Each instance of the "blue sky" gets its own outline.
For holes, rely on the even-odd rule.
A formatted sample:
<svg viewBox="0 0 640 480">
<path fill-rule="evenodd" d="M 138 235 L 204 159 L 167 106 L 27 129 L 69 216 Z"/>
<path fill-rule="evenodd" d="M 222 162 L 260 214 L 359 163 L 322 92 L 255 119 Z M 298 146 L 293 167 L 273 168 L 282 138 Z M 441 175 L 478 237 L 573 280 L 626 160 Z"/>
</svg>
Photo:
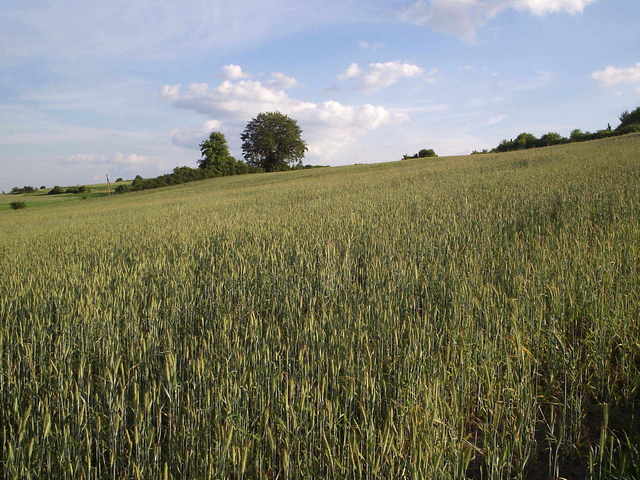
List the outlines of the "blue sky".
<svg viewBox="0 0 640 480">
<path fill-rule="evenodd" d="M 573 128 L 593 130 L 616 124 L 619 112 L 640 106 L 640 2 L 633 0 L 258 0 L 231 2 L 195 0 L 113 0 L 106 2 L 71 0 L 8 0 L 0 12 L 0 191 L 19 185 L 83 184 L 101 181 L 107 173 L 114 177 L 153 176 L 179 165 L 194 165 L 199 155 L 198 144 L 212 129 L 224 132 L 235 155 L 241 157 L 239 136 L 246 122 L 262 111 L 282 110 L 299 121 L 309 146 L 308 163 L 336 165 L 396 160 L 421 148 L 433 148 L 440 154 L 460 154 L 497 145 L 500 140 L 526 130 L 538 135 L 553 130 L 567 136 Z"/>
</svg>

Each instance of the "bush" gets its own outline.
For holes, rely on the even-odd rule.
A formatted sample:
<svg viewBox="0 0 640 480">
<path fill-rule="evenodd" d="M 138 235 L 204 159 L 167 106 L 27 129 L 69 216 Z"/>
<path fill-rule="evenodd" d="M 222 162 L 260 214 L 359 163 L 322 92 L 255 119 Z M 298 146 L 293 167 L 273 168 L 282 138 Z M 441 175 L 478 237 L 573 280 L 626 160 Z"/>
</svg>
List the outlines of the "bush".
<svg viewBox="0 0 640 480">
<path fill-rule="evenodd" d="M 48 195 L 55 195 L 62 194 L 66 193 L 65 189 L 59 186 L 54 186 L 48 193 Z"/>
<path fill-rule="evenodd" d="M 124 178 L 118 178 L 114 181 L 117 183 L 125 181 L 122 179 Z"/>
<path fill-rule="evenodd" d="M 11 208 L 15 210 L 19 209 L 23 209 L 27 207 L 26 203 L 24 202 L 11 202 L 10 205 Z"/>
<path fill-rule="evenodd" d="M 130 190 L 129 186 L 125 185 L 120 185 L 115 188 L 115 193 L 117 193 L 117 194 L 129 192 Z"/>
<path fill-rule="evenodd" d="M 35 188 L 31 186 L 25 186 L 21 187 L 13 187 L 11 191 L 9 192 L 12 194 L 17 194 L 30 193 L 35 192 Z"/>
<path fill-rule="evenodd" d="M 433 149 L 421 149 L 418 153 L 418 158 L 438 157 L 437 156 L 437 155 Z"/>
<path fill-rule="evenodd" d="M 90 189 L 85 186 L 76 186 L 74 187 L 69 187 L 65 189 L 64 188 L 64 193 L 71 193 L 73 194 L 86 193 L 90 191 Z"/>
<path fill-rule="evenodd" d="M 616 130 L 616 134 L 621 135 L 632 133 L 640 133 L 640 123 L 635 123 L 637 124 L 630 124 Z"/>
<path fill-rule="evenodd" d="M 636 124 L 636 125 L 640 124 L 640 106 L 631 112 L 625 111 L 620 115 L 619 119 L 621 123 L 616 129 L 617 133 L 620 134 L 620 130 L 624 129 L 626 127 Z"/>
</svg>

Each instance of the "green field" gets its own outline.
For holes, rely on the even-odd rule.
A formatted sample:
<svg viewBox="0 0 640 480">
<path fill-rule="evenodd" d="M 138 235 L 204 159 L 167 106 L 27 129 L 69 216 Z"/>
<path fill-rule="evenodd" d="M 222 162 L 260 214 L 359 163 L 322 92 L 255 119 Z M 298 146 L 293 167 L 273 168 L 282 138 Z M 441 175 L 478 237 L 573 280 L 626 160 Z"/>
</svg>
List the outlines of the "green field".
<svg viewBox="0 0 640 480">
<path fill-rule="evenodd" d="M 109 185 L 103 184 L 86 185 L 90 190 L 90 192 L 78 194 L 67 193 L 55 195 L 48 195 L 49 189 L 42 189 L 29 194 L 0 194 L 0 212 L 4 210 L 11 210 L 10 203 L 15 202 L 25 202 L 28 208 L 37 208 L 48 207 L 58 205 L 62 202 L 66 202 L 70 200 L 88 200 L 103 197 L 113 192 L 114 188 L 119 185 L 129 185 L 132 181 L 124 181 Z"/>
<path fill-rule="evenodd" d="M 0 211 L 0 421 L 2 478 L 225 479 L 455 479 L 640 478 L 640 134 L 503 154 L 411 160 L 391 163 L 226 177 L 161 189 Z"/>
</svg>

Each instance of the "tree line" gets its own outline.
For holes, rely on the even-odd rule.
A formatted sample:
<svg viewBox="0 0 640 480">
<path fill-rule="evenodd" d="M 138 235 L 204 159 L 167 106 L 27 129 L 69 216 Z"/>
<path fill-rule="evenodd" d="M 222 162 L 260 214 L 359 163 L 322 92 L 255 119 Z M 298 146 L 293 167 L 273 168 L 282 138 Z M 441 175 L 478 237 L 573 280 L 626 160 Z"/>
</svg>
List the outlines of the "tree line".
<svg viewBox="0 0 640 480">
<path fill-rule="evenodd" d="M 631 112 L 625 111 L 619 117 L 620 125 L 613 130 L 609 124 L 606 129 L 604 129 L 593 132 L 583 131 L 579 129 L 573 130 L 568 138 L 561 135 L 555 132 L 550 132 L 538 138 L 533 134 L 524 132 L 518 135 L 515 139 L 503 140 L 498 146 L 491 150 L 473 151 L 472 154 L 489 153 L 497 153 L 562 144 L 592 140 L 633 133 L 640 133 L 640 106 Z"/>
<path fill-rule="evenodd" d="M 223 133 L 214 131 L 199 145 L 201 157 L 197 162 L 197 168 L 182 166 L 174 168 L 172 172 L 161 176 L 145 179 L 138 174 L 130 185 L 120 185 L 115 189 L 116 193 L 149 189 L 180 184 L 203 179 L 234 175 L 280 171 L 313 167 L 303 165 L 302 161 L 308 148 L 302 137 L 302 131 L 295 120 L 279 112 L 266 112 L 258 115 L 247 124 L 241 136 L 244 161 L 236 159 L 230 154 L 226 138 Z"/>
<path fill-rule="evenodd" d="M 403 155 L 402 159 L 405 160 L 410 159 L 425 158 L 429 158 L 436 157 L 438 156 L 433 149 L 421 149 L 421 150 L 412 156 L 405 154 Z"/>
</svg>

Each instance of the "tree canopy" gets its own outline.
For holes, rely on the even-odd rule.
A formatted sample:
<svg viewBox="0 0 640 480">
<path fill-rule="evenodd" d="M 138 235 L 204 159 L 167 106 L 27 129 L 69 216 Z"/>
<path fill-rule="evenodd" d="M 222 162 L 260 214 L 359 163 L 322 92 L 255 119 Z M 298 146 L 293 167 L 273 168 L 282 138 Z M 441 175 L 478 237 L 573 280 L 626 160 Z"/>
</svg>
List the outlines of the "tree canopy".
<svg viewBox="0 0 640 480">
<path fill-rule="evenodd" d="M 291 164 L 300 164 L 308 148 L 302 137 L 302 131 L 295 120 L 279 112 L 268 112 L 259 114 L 247 124 L 241 136 L 243 154 L 248 164 L 253 167 L 261 168 L 268 172 L 288 169 Z"/>
<path fill-rule="evenodd" d="M 621 129 L 628 126 L 635 124 L 640 124 L 640 106 L 634 110 L 630 112 L 626 111 L 621 114 L 619 118 L 620 122 L 621 122 L 617 129 Z"/>
<path fill-rule="evenodd" d="M 202 157 L 198 162 L 198 167 L 202 169 L 211 168 L 223 163 L 231 156 L 229 152 L 227 141 L 223 133 L 214 131 L 210 134 L 208 138 L 199 145 Z"/>
</svg>

